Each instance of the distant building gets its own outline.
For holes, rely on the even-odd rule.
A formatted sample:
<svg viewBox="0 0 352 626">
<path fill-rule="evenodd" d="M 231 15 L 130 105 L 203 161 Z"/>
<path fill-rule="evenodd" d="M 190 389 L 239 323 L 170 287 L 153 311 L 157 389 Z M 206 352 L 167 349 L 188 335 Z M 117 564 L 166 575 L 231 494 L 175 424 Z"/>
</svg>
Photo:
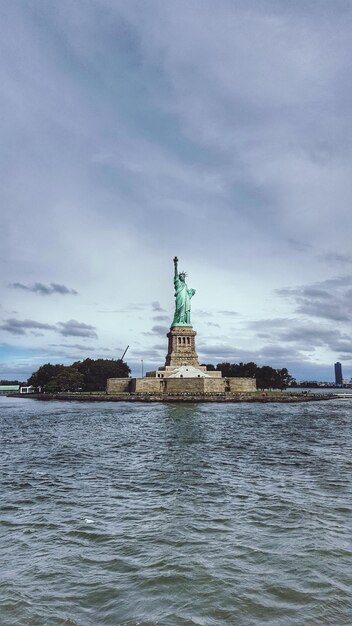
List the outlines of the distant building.
<svg viewBox="0 0 352 626">
<path fill-rule="evenodd" d="M 18 394 L 19 390 L 19 385 L 0 385 L 0 395 L 7 395 Z"/>
<path fill-rule="evenodd" d="M 20 388 L 20 394 L 36 393 L 35 392 L 35 388 L 32 386 L 23 386 L 21 387 Z"/>
<path fill-rule="evenodd" d="M 335 373 L 335 384 L 338 386 L 342 386 L 343 384 L 343 378 L 342 371 L 342 367 L 340 362 L 336 362 L 334 365 Z"/>
</svg>

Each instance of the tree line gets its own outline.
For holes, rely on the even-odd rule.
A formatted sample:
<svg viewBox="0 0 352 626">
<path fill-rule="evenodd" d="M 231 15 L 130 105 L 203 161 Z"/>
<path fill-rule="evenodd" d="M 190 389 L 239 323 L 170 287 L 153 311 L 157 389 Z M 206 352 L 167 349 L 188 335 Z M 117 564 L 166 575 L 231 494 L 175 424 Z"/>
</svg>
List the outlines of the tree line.
<svg viewBox="0 0 352 626">
<path fill-rule="evenodd" d="M 28 380 L 28 385 L 32 385 L 35 387 L 41 387 L 42 391 L 52 393 L 68 391 L 104 391 L 106 387 L 106 382 L 108 378 L 119 378 L 128 377 L 131 371 L 128 365 L 120 359 L 92 359 L 88 358 L 83 361 L 77 361 L 70 365 L 63 365 L 61 364 L 53 365 L 49 363 L 45 364 L 32 374 Z"/>
<path fill-rule="evenodd" d="M 70 391 L 81 391 L 85 392 L 96 391 L 105 391 L 107 378 L 124 378 L 129 376 L 131 371 L 128 365 L 120 359 L 92 359 L 88 358 L 82 361 L 76 361 L 72 365 L 52 364 L 48 363 L 43 365 L 28 378 L 27 384 L 36 387 L 41 387 L 42 391 L 52 393 Z M 222 372 L 223 377 L 248 377 L 256 379 L 258 389 L 285 389 L 290 386 L 296 386 L 296 381 L 289 373 L 287 368 L 275 369 L 267 365 L 259 367 L 253 362 L 236 364 L 227 362 L 223 362 L 216 365 L 210 364 L 204 364 L 210 372 L 216 370 Z"/>
<path fill-rule="evenodd" d="M 289 374 L 287 368 L 275 369 L 267 365 L 259 367 L 254 362 L 234 364 L 227 362 L 216 364 L 216 368 L 213 364 L 206 364 L 207 369 L 212 371 L 216 370 L 222 372 L 223 377 L 246 377 L 255 378 L 257 383 L 257 388 L 262 390 L 267 389 L 278 389 L 282 390 L 291 386 L 295 386 L 296 382 L 294 378 Z"/>
</svg>

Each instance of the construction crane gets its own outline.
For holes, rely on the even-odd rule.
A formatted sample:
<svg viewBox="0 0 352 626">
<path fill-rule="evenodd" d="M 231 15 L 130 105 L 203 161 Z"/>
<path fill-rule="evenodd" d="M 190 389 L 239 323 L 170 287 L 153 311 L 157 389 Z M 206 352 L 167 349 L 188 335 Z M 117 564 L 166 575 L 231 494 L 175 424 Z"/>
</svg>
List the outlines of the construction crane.
<svg viewBox="0 0 352 626">
<path fill-rule="evenodd" d="M 130 346 L 128 344 L 121 358 L 121 361 L 123 361 L 124 357 L 128 350 Z"/>
</svg>

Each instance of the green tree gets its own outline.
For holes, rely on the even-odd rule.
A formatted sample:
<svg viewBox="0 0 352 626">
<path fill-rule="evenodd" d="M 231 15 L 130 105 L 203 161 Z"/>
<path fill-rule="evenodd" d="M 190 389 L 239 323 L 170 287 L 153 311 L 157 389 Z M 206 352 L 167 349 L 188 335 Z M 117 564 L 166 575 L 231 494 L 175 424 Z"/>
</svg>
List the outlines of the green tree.
<svg viewBox="0 0 352 626">
<path fill-rule="evenodd" d="M 279 370 L 277 370 L 277 388 L 282 390 L 294 385 L 295 381 L 293 377 L 288 372 L 287 368 L 283 368 Z"/>
<path fill-rule="evenodd" d="M 101 359 L 93 360 L 89 358 L 81 362 L 80 361 L 73 364 L 73 365 L 83 376 L 83 384 L 82 386 L 84 391 L 104 391 L 106 388 L 106 383 L 108 378 L 127 378 L 130 373 L 130 368 L 125 362 L 120 359 L 115 360 L 111 359 Z"/>
<path fill-rule="evenodd" d="M 263 366 L 258 368 L 256 376 L 257 384 L 258 389 L 272 389 L 277 388 L 277 377 L 276 370 L 269 366 Z"/>
<path fill-rule="evenodd" d="M 69 391 L 76 391 L 82 388 L 83 383 L 84 379 L 83 375 L 73 366 L 65 366 L 46 384 L 45 390 L 51 393 Z"/>
<path fill-rule="evenodd" d="M 295 380 L 288 372 L 287 368 L 275 369 L 267 365 L 259 367 L 253 362 L 235 364 L 231 364 L 228 362 L 218 363 L 216 369 L 222 372 L 223 377 L 245 377 L 256 378 L 258 389 L 285 389 L 291 385 L 295 385 Z"/>
<path fill-rule="evenodd" d="M 234 364 L 231 365 L 229 362 L 223 362 L 218 364 L 217 363 L 216 369 L 217 371 L 221 371 L 223 377 L 234 377 L 235 375 Z"/>
<path fill-rule="evenodd" d="M 249 377 L 253 378 L 256 377 L 257 369 L 258 371 L 258 366 L 253 362 L 247 362 L 249 363 L 243 364 L 243 376 L 245 377 Z"/>
<path fill-rule="evenodd" d="M 47 363 L 42 366 L 35 372 L 31 375 L 27 382 L 28 385 L 32 385 L 35 387 L 40 387 L 45 391 L 49 382 L 56 376 L 60 373 L 65 366 L 60 364 L 54 365 Z"/>
<path fill-rule="evenodd" d="M 23 386 L 26 384 L 22 382 L 17 380 L 9 380 L 3 379 L 1 380 L 0 381 L 0 385 L 14 385 Z"/>
<path fill-rule="evenodd" d="M 253 362 L 245 363 L 240 362 L 239 364 L 231 364 L 227 362 L 223 363 L 219 363 L 216 368 L 219 371 L 221 371 L 224 377 L 249 377 L 253 378 L 257 376 L 256 375 L 258 369 L 257 365 Z"/>
<path fill-rule="evenodd" d="M 77 361 L 70 366 L 46 364 L 42 366 L 35 372 L 31 376 L 28 380 L 28 385 L 32 385 L 36 387 L 41 387 L 44 391 L 51 392 L 81 389 L 85 391 L 104 391 L 106 387 L 106 382 L 108 378 L 115 378 L 128 377 L 130 373 L 130 369 L 128 365 L 120 359 L 116 360 L 111 359 L 100 359 L 94 360 L 89 358 L 82 361 Z M 79 377 L 74 377 L 74 372 L 79 373 Z"/>
</svg>

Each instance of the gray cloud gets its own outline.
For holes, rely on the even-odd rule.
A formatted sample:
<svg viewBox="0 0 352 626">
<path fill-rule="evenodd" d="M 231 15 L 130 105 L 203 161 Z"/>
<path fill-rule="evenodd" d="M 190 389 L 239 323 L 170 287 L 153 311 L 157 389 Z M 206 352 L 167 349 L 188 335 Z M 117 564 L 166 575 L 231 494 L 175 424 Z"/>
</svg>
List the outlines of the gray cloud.
<svg viewBox="0 0 352 626">
<path fill-rule="evenodd" d="M 351 264 L 352 262 L 352 257 L 351 255 L 343 254 L 335 252 L 329 252 L 319 256 L 319 259 L 323 260 L 332 265 L 344 265 Z"/>
<path fill-rule="evenodd" d="M 311 248 L 312 246 L 300 240 L 290 238 L 289 237 L 288 242 L 292 248 L 299 252 L 305 252 Z"/>
<path fill-rule="evenodd" d="M 42 333 L 37 333 L 36 330 L 47 330 L 59 332 L 62 336 L 73 336 L 97 338 L 96 330 L 94 326 L 83 323 L 76 320 L 70 320 L 66 322 L 60 322 L 56 325 L 44 323 L 29 319 L 21 320 L 13 318 L 6 319 L 0 326 L 0 329 L 15 335 L 25 335 L 27 331 L 36 336 L 42 336 Z"/>
<path fill-rule="evenodd" d="M 73 319 L 66 322 L 58 322 L 59 330 L 60 334 L 64 336 L 71 336 L 84 337 L 97 338 L 97 335 L 95 326 L 83 323 Z"/>
<path fill-rule="evenodd" d="M 305 285 L 293 288 L 281 288 L 276 291 L 280 296 L 291 299 L 296 305 L 296 313 L 317 317 L 339 322 L 346 322 L 351 320 L 352 298 L 352 276 L 340 276 L 340 277 L 329 279 L 309 285 Z"/>
<path fill-rule="evenodd" d="M 282 327 L 286 328 L 287 326 L 291 325 L 294 320 L 287 318 L 271 318 L 267 319 L 254 320 L 247 322 L 247 328 L 252 329 L 257 331 L 265 329 L 269 329 L 270 330 Z"/>
<path fill-rule="evenodd" d="M 351 314 L 344 311 L 342 306 L 337 303 L 324 304 L 323 307 L 321 301 L 310 302 L 305 299 L 296 310 L 298 313 L 302 313 L 306 315 L 320 317 L 334 321 L 349 321 L 351 318 Z"/>
<path fill-rule="evenodd" d="M 73 348 L 78 350 L 87 351 L 95 351 L 96 348 L 92 346 L 88 345 L 80 344 L 48 344 L 53 347 L 68 348 Z M 106 349 L 104 350 L 108 350 L 110 349 Z"/>
<path fill-rule="evenodd" d="M 40 295 L 45 296 L 56 294 L 65 295 L 76 295 L 79 293 L 75 290 L 69 288 L 64 285 L 51 282 L 49 286 L 42 283 L 37 282 L 32 285 L 27 285 L 17 282 L 9 283 L 9 287 L 35 293 Z"/>
<path fill-rule="evenodd" d="M 213 316 L 213 314 L 209 311 L 202 309 L 196 309 L 196 307 L 193 311 L 193 316 L 196 318 L 208 318 Z"/>
<path fill-rule="evenodd" d="M 229 361 L 233 363 L 246 362 L 253 361 L 260 365 L 268 364 L 274 367 L 289 365 L 289 363 L 297 360 L 306 361 L 307 357 L 298 350 L 291 349 L 288 351 L 285 347 L 274 344 L 269 344 L 255 350 L 245 349 L 241 349 L 227 344 L 207 345 L 202 344 L 197 347 L 202 360 L 209 358 L 216 362 Z"/>
<path fill-rule="evenodd" d="M 152 303 L 152 310 L 156 312 L 165 312 L 165 309 L 161 307 L 160 302 L 156 301 L 155 301 L 153 302 Z"/>
<path fill-rule="evenodd" d="M 238 312 L 229 310 L 220 310 L 219 313 L 225 316 L 231 317 L 238 316 Z"/>
<path fill-rule="evenodd" d="M 152 332 L 156 334 L 159 334 L 164 336 L 169 330 L 169 326 L 155 325 L 152 327 Z"/>
<path fill-rule="evenodd" d="M 54 325 L 38 322 L 34 320 L 27 319 L 23 320 L 13 319 L 15 318 L 9 318 L 3 322 L 0 326 L 1 329 L 11 333 L 15 335 L 25 335 L 27 330 L 35 329 L 50 330 L 56 330 L 56 327 Z"/>
<path fill-rule="evenodd" d="M 99 310 L 96 312 L 101 313 L 124 313 L 124 314 L 133 312 L 137 312 L 145 310 L 148 306 L 146 304 L 138 303 L 131 303 L 133 304 L 129 304 L 124 307 L 116 309 L 111 309 Z"/>
<path fill-rule="evenodd" d="M 293 335 L 291 345 L 288 345 L 284 339 L 282 346 L 275 342 L 281 338 L 276 337 L 274 341 L 256 349 L 242 349 L 226 344 L 199 344 L 198 351 L 202 362 L 211 362 L 215 364 L 224 361 L 236 363 L 253 361 L 259 365 L 268 365 L 279 368 L 286 367 L 299 380 L 333 380 L 334 374 L 332 362 L 324 362 L 314 356 L 314 345 L 312 351 L 305 343 L 302 334 L 299 338 L 302 343 L 295 343 L 296 339 Z M 338 332 L 335 337 L 326 335 L 330 348 L 338 350 L 346 347 L 349 351 L 340 353 L 339 359 L 343 362 L 351 363 L 351 344 L 344 345 Z M 349 375 L 346 364 L 346 374 Z M 307 336 L 310 336 L 307 329 Z M 268 325 L 271 320 L 267 320 Z"/>
<path fill-rule="evenodd" d="M 132 359 L 133 361 L 133 355 L 141 357 L 145 357 L 150 359 L 151 360 L 157 359 L 155 360 L 159 362 L 160 358 L 160 353 L 152 348 L 145 348 L 147 349 L 138 350 L 134 350 L 133 352 Z"/>
<path fill-rule="evenodd" d="M 157 316 L 153 316 L 153 320 L 156 321 L 161 322 L 166 321 L 166 322 L 170 320 L 170 316 L 166 315 L 155 315 Z"/>
<path fill-rule="evenodd" d="M 287 359 L 291 358 L 292 350 L 292 344 L 295 344 L 293 351 L 299 350 L 302 353 L 314 353 L 315 350 L 322 347 L 341 354 L 348 354 L 352 353 L 352 346 L 349 334 L 343 331 L 325 324 L 303 321 L 299 319 L 280 318 L 274 319 L 257 320 L 248 323 L 246 327 L 257 332 L 257 338 L 262 338 L 271 341 L 270 351 L 274 350 L 276 341 L 280 350 L 286 351 Z"/>
<path fill-rule="evenodd" d="M 156 350 L 161 351 L 161 352 L 166 354 L 167 348 L 167 343 L 165 342 L 163 343 L 155 344 L 152 346 L 153 350 Z"/>
<path fill-rule="evenodd" d="M 149 370 L 155 369 L 164 364 L 165 356 L 158 351 L 152 347 L 147 349 L 133 350 L 133 351 L 127 361 L 132 370 L 132 374 L 136 376 L 141 376 L 141 361 L 143 358 L 144 364 L 144 373 Z"/>
<path fill-rule="evenodd" d="M 152 331 L 146 332 L 143 333 L 143 334 L 148 336 L 149 335 L 156 335 L 160 336 L 165 337 L 166 333 L 170 330 L 169 327 L 160 325 L 154 325 L 151 330 Z"/>
</svg>

